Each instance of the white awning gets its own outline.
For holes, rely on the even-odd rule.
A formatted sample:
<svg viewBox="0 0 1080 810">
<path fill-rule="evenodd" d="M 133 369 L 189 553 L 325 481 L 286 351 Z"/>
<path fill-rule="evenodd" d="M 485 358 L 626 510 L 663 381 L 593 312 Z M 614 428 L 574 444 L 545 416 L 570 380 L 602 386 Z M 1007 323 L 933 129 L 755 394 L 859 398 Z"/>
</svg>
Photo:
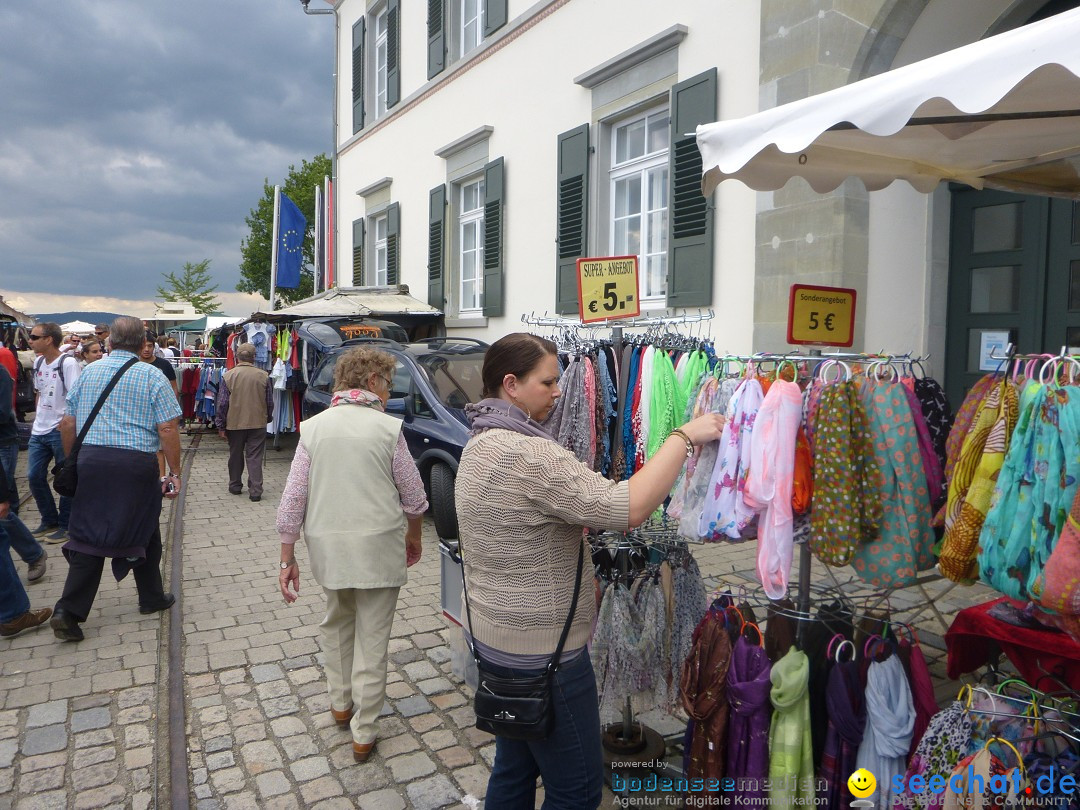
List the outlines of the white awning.
<svg viewBox="0 0 1080 810">
<path fill-rule="evenodd" d="M 1028 193 L 1080 198 L 1080 8 L 845 86 L 746 117 L 697 127 L 697 143 L 703 158 L 703 193 L 709 195 L 724 179 L 737 178 L 758 191 L 780 189 L 792 176 L 802 176 L 820 194 L 834 189 L 850 176 L 859 177 L 869 191 L 883 188 L 900 178 L 927 193 L 943 180 Z"/>
<path fill-rule="evenodd" d="M 253 313 L 252 318 L 263 317 L 272 320 L 291 320 L 310 317 L 355 317 L 401 315 L 415 315 L 436 317 L 442 314 L 440 310 L 409 295 L 407 286 L 399 285 L 391 287 L 348 287 L 334 288 L 285 308 L 270 311 Z"/>
</svg>

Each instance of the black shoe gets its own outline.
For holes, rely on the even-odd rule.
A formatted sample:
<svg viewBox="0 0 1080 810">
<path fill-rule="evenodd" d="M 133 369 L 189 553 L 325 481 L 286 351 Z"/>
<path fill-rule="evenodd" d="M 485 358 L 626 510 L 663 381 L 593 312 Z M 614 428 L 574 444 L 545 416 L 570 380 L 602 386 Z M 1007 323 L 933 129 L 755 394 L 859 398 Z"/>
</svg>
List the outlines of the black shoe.
<svg viewBox="0 0 1080 810">
<path fill-rule="evenodd" d="M 257 502 L 261 501 L 261 495 L 249 495 L 249 500 L 253 502 Z"/>
<path fill-rule="evenodd" d="M 56 638 L 62 641 L 80 641 L 84 639 L 84 634 L 79 626 L 79 622 L 72 616 L 61 609 L 56 609 L 53 614 L 50 620 L 50 626 L 53 630 Z"/>
<path fill-rule="evenodd" d="M 233 490 L 229 489 L 229 494 L 238 496 L 242 494 L 242 490 Z"/>
<path fill-rule="evenodd" d="M 140 604 L 139 609 L 140 614 L 146 615 L 166 610 L 170 608 L 175 602 L 175 596 L 170 593 L 166 593 L 161 601 L 150 605 L 144 605 Z"/>
</svg>

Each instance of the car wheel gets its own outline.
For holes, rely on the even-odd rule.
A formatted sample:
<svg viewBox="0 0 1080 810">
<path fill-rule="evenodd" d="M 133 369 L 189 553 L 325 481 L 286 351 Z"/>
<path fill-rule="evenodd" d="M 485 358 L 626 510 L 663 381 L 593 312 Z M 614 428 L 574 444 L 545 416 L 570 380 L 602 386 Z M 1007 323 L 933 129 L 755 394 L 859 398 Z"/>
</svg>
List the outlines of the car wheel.
<svg viewBox="0 0 1080 810">
<path fill-rule="evenodd" d="M 431 506 L 436 530 L 439 537 L 445 539 L 456 539 L 458 535 L 458 527 L 455 503 L 455 474 L 447 464 L 437 463 L 431 467 L 430 476 Z"/>
</svg>

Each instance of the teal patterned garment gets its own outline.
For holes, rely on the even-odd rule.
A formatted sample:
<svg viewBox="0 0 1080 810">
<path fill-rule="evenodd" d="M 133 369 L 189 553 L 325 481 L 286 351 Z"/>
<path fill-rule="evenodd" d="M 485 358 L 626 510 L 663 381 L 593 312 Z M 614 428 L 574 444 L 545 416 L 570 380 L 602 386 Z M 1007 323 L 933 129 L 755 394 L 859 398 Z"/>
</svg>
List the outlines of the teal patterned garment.
<svg viewBox="0 0 1080 810">
<path fill-rule="evenodd" d="M 933 567 L 935 560 L 932 551 L 931 504 L 915 426 L 903 384 L 863 379 L 859 381 L 859 394 L 868 415 L 874 446 L 874 462 L 882 474 L 881 485 L 882 522 L 879 536 L 857 548 L 852 564 L 860 578 L 879 588 L 904 587 L 913 584 L 918 572 Z"/>
<path fill-rule="evenodd" d="M 1031 384 L 1024 391 L 1019 422 L 999 478 L 979 543 L 980 578 L 992 587 L 1013 598 L 1039 601 L 1044 587 L 1043 572 L 1061 532 L 1076 494 L 1080 468 L 1080 387 Z"/>
</svg>

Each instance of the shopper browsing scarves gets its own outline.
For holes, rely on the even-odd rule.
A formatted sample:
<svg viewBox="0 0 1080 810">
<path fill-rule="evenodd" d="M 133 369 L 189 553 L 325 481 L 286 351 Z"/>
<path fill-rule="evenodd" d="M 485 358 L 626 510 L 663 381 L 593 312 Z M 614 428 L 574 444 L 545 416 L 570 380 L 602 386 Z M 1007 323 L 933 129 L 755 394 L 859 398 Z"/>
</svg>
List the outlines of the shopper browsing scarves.
<svg viewBox="0 0 1080 810">
<path fill-rule="evenodd" d="M 351 726 L 355 761 L 366 761 L 375 747 L 378 716 L 385 702 L 388 645 L 400 587 L 407 581 L 406 568 L 420 560 L 422 519 L 428 505 L 423 484 L 401 432 L 402 421 L 385 413 L 396 362 L 388 353 L 360 347 L 342 354 L 335 368 L 331 408 L 301 423 L 300 437 L 277 513 L 277 529 L 281 538 L 279 588 L 287 604 L 297 600 L 301 579 L 293 548 L 303 527 L 314 581 L 324 588 L 328 612 L 320 628 L 332 717 L 340 726 Z"/>
<path fill-rule="evenodd" d="M 692 448 L 721 437 L 723 416 L 703 415 L 671 433 L 653 456 L 629 481 L 615 482 L 600 476 L 556 443 L 541 424 L 560 396 L 557 348 L 551 341 L 519 332 L 500 339 L 487 350 L 482 373 L 485 399 L 466 408 L 474 433 L 463 451 L 456 479 L 456 503 L 466 588 L 467 626 L 481 672 L 476 711 L 498 707 L 500 687 L 486 688 L 505 679 L 542 679 L 560 646 L 558 665 L 550 682 L 549 719 L 540 738 L 522 738 L 503 721 L 516 711 L 495 711 L 496 753 L 484 806 L 489 810 L 512 810 L 534 806 L 537 775 L 543 777 L 546 810 L 593 810 L 601 801 L 603 766 L 598 698 L 590 656 L 584 651 L 595 617 L 591 564 L 580 564 L 586 554 L 582 527 L 625 531 L 644 522 L 665 499 Z"/>
</svg>

